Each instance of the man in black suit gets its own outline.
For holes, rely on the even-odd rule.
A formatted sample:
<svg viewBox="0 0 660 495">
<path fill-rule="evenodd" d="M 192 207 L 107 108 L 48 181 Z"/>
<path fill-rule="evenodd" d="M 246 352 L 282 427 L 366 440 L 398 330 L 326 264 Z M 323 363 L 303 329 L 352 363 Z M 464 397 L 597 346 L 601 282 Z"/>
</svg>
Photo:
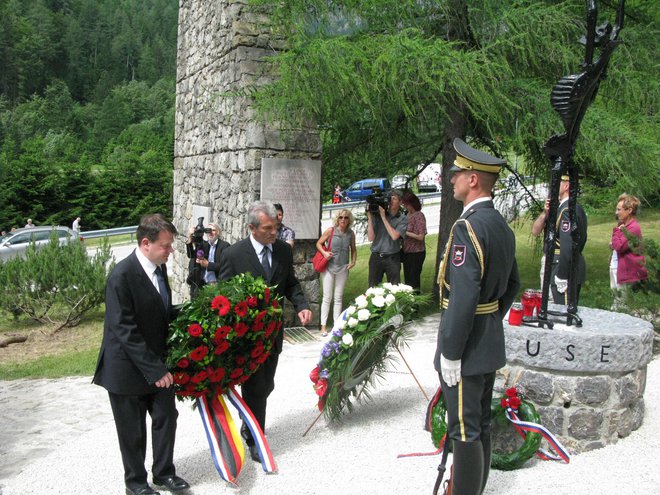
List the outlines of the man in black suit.
<svg viewBox="0 0 660 495">
<path fill-rule="evenodd" d="M 171 491 L 189 489 L 188 483 L 176 475 L 173 460 L 173 454 L 178 413 L 176 409 L 172 376 L 165 364 L 168 326 L 173 315 L 170 288 L 167 280 L 166 263 L 171 252 L 176 229 L 162 214 L 143 216 L 137 230 L 138 248 L 127 258 L 119 262 L 110 274 L 106 286 L 106 313 L 103 338 L 93 382 L 107 389 L 115 421 L 125 474 L 126 494 L 131 495 L 158 495 L 147 483 L 147 473 L 144 466 L 147 440 L 146 413 L 151 415 L 153 458 L 152 472 L 154 483 Z"/>
<path fill-rule="evenodd" d="M 250 236 L 234 244 L 225 250 L 220 262 L 219 280 L 225 280 L 241 273 L 250 273 L 254 276 L 261 276 L 271 285 L 276 286 L 275 290 L 277 297 L 287 297 L 293 304 L 302 325 L 308 324 L 311 320 L 312 315 L 300 285 L 294 274 L 292 248 L 285 242 L 277 239 L 277 212 L 272 204 L 260 200 L 250 205 L 248 209 L 248 226 L 250 230 Z M 274 388 L 274 378 L 279 356 L 282 350 L 283 332 L 279 331 L 272 352 L 260 368 L 242 386 L 242 396 L 252 411 L 261 428 L 265 432 L 267 398 Z M 250 432 L 244 423 L 242 433 L 250 449 L 250 453 L 253 460 L 260 462 L 257 450 Z"/>
<path fill-rule="evenodd" d="M 186 242 L 186 248 L 187 254 L 190 260 L 189 267 L 189 274 L 187 278 L 187 282 L 190 286 L 190 290 L 191 298 L 194 298 L 199 289 L 205 285 L 216 283 L 219 275 L 220 261 L 223 252 L 229 245 L 229 243 L 220 239 L 220 227 L 215 223 L 208 224 L 208 241 L 203 241 L 201 246 L 195 246 L 193 239 L 194 227 L 191 231 Z M 196 248 L 200 248 L 203 252 L 203 256 L 199 257 Z"/>
<path fill-rule="evenodd" d="M 512 303 L 520 286 L 515 254 L 515 235 L 495 207 L 490 195 L 504 161 L 475 149 L 457 138 L 453 143 L 457 153 L 452 172 L 451 182 L 454 188 L 454 198 L 464 203 L 463 212 L 452 228 L 439 272 L 442 313 L 434 365 L 439 373 L 448 413 L 447 435 L 452 441 L 453 457 L 452 495 L 477 495 L 483 492 L 488 477 L 491 453 L 490 440 L 491 402 L 496 370 L 506 364 L 504 337 L 502 320 Z"/>
</svg>

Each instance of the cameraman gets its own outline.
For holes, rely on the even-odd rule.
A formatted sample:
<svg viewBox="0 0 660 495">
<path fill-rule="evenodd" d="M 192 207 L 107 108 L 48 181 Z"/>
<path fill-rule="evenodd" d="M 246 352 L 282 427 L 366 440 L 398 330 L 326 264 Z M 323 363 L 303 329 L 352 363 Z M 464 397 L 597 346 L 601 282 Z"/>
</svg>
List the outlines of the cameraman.
<svg viewBox="0 0 660 495">
<path fill-rule="evenodd" d="M 389 202 L 384 196 L 380 202 L 377 193 L 368 198 L 367 216 L 368 220 L 367 239 L 372 242 L 369 264 L 369 287 L 380 285 L 384 272 L 387 276 L 387 281 L 393 284 L 400 284 L 400 269 L 401 265 L 400 252 L 403 238 L 407 229 L 407 217 L 400 209 L 402 194 L 400 190 L 394 189 L 389 192 Z M 384 206 L 388 206 L 387 211 Z"/>
<path fill-rule="evenodd" d="M 229 243 L 220 239 L 220 229 L 218 225 L 214 223 L 210 223 L 208 228 L 193 227 L 189 232 L 188 238 L 186 241 L 186 248 L 187 254 L 190 259 L 187 282 L 190 286 L 190 291 L 191 299 L 194 298 L 200 288 L 207 284 L 216 283 L 219 271 L 219 264 L 222 253 L 229 245 Z M 203 240 L 203 233 L 207 233 L 208 241 Z"/>
</svg>

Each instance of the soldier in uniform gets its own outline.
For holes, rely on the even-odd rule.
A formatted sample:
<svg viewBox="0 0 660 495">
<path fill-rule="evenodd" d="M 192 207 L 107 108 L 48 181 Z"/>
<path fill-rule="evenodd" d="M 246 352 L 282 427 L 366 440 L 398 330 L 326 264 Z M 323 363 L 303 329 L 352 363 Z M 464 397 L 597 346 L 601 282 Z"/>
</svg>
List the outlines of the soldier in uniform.
<svg viewBox="0 0 660 495">
<path fill-rule="evenodd" d="M 520 285 L 515 255 L 515 236 L 495 207 L 490 195 L 504 161 L 475 149 L 457 138 L 453 144 L 457 154 L 454 165 L 451 169 L 454 198 L 464 203 L 463 212 L 452 228 L 441 265 L 438 282 L 441 290 L 441 304 L 444 310 L 440 324 L 434 366 L 439 373 L 448 413 L 448 438 L 452 440 L 453 456 L 452 495 L 476 495 L 482 492 L 488 477 L 490 462 L 490 411 L 496 370 L 506 364 L 504 337 L 502 320 L 514 300 Z"/>
<path fill-rule="evenodd" d="M 587 238 L 587 219 L 586 214 L 580 205 L 576 203 L 576 219 L 578 235 L 578 251 L 577 266 L 572 268 L 572 246 L 571 227 L 568 208 L 569 194 L 569 176 L 563 175 L 561 179 L 559 193 L 559 204 L 557 212 L 556 237 L 555 235 L 554 251 L 550 285 L 555 304 L 567 305 L 568 290 L 567 290 L 569 275 L 576 277 L 576 306 L 578 305 L 580 289 L 586 278 L 586 263 L 582 254 Z M 543 232 L 548 214 L 549 200 L 546 200 L 546 205 L 543 211 L 532 225 L 532 234 L 538 236 Z"/>
</svg>

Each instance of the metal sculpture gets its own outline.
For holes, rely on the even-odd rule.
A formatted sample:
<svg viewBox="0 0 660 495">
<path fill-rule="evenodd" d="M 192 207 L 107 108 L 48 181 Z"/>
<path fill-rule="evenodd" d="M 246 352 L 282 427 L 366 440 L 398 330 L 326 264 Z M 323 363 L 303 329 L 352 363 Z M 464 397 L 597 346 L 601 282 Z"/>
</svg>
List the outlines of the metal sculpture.
<svg viewBox="0 0 660 495">
<path fill-rule="evenodd" d="M 545 257 L 542 305 L 538 316 L 535 320 L 542 328 L 545 324 L 552 329 L 552 323 L 548 319 L 548 314 L 565 318 L 568 325 L 581 326 L 582 322 L 577 313 L 577 288 L 574 275 L 568 278 L 568 303 L 566 312 L 548 311 L 547 308 L 554 249 L 560 180 L 562 175 L 569 175 L 569 202 L 568 206 L 572 245 L 572 267 L 576 266 L 579 241 L 576 223 L 576 206 L 578 191 L 578 171 L 573 159 L 577 139 L 581 123 L 588 108 L 595 98 L 601 82 L 606 76 L 607 69 L 612 53 L 621 42 L 618 38 L 624 22 L 624 8 L 625 0 L 620 0 L 617 9 L 617 18 L 614 27 L 608 21 L 597 27 L 597 9 L 595 0 L 587 0 L 587 34 L 580 41 L 585 44 L 585 57 L 581 73 L 562 77 L 554 87 L 551 94 L 551 105 L 560 116 L 564 125 L 565 133 L 560 135 L 553 135 L 544 145 L 545 154 L 552 162 L 551 170 L 550 203 L 544 238 L 544 249 Z M 594 52 L 597 47 L 600 51 L 598 59 L 594 61 Z"/>
</svg>

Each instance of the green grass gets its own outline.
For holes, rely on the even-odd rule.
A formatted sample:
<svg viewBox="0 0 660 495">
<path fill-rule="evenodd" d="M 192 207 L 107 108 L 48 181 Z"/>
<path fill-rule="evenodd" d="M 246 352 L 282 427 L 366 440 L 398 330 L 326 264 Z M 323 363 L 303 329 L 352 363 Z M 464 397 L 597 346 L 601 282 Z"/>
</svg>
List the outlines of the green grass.
<svg viewBox="0 0 660 495">
<path fill-rule="evenodd" d="M 612 303 L 612 296 L 609 286 L 609 261 L 611 253 L 609 246 L 612 230 L 615 224 L 612 213 L 594 213 L 589 216 L 588 239 L 584 253 L 587 263 L 587 279 L 580 293 L 580 305 L 594 308 L 609 309 Z M 531 236 L 531 219 L 517 221 L 513 227 L 516 237 L 516 254 L 521 280 L 521 290 L 528 288 L 539 288 L 540 284 L 539 274 L 542 251 L 541 239 Z M 348 305 L 367 288 L 368 273 L 369 245 L 358 246 L 357 264 L 350 274 L 345 290 L 344 305 Z M 422 293 L 432 292 L 437 242 L 438 235 L 429 235 L 426 239 L 427 254 L 422 271 Z M 660 242 L 660 209 L 646 209 L 639 219 L 644 238 Z M 660 305 L 660 295 L 653 294 L 649 296 L 651 307 Z M 421 316 L 436 312 L 435 308 L 429 306 L 420 312 Z"/>
<path fill-rule="evenodd" d="M 24 362 L 0 365 L 0 379 L 5 380 L 11 380 L 23 378 L 59 378 L 69 376 L 82 376 L 93 375 L 98 354 L 98 348 L 81 351 L 76 351 L 63 354 L 44 356 L 40 358 Z"/>
<path fill-rule="evenodd" d="M 0 354 L 12 352 L 13 358 L 4 360 L 0 367 L 0 380 L 10 380 L 24 378 L 59 378 L 67 376 L 87 376 L 93 374 L 103 331 L 104 309 L 103 305 L 86 315 L 81 324 L 73 328 L 67 328 L 53 334 L 51 328 L 26 319 L 15 320 L 7 315 L 0 315 L 0 334 L 7 333 L 27 335 L 28 339 L 25 343 L 12 344 L 6 349 L 0 348 Z"/>
<path fill-rule="evenodd" d="M 84 324 L 89 328 L 83 330 L 88 336 L 84 346 L 79 345 L 57 354 L 0 366 L 0 379 L 37 378 L 57 378 L 66 376 L 91 375 L 95 366 L 103 323 L 103 307 Z M 609 285 L 609 263 L 610 251 L 608 246 L 614 224 L 611 213 L 591 214 L 589 220 L 588 240 L 585 250 L 587 262 L 587 281 L 581 292 L 580 306 L 608 309 L 612 301 Z M 538 287 L 541 249 L 540 241 L 530 235 L 530 220 L 518 222 L 514 227 L 517 241 L 517 259 L 521 277 L 521 289 Z M 369 245 L 359 246 L 357 264 L 350 274 L 344 294 L 344 305 L 348 305 L 367 288 L 368 273 Z M 436 251 L 437 235 L 431 235 L 426 238 L 427 252 L 422 275 L 422 293 L 432 292 Z M 660 243 L 660 210 L 647 210 L 639 220 L 645 237 Z M 35 324 L 23 321 L 15 322 L 3 317 L 0 321 L 0 332 L 12 331 L 19 334 L 24 330 L 34 330 Z M 660 307 L 660 294 L 646 295 L 650 307 Z M 420 311 L 419 316 L 435 313 L 436 309 L 432 304 Z M 76 329 L 66 329 L 61 332 L 70 332 Z"/>
</svg>

